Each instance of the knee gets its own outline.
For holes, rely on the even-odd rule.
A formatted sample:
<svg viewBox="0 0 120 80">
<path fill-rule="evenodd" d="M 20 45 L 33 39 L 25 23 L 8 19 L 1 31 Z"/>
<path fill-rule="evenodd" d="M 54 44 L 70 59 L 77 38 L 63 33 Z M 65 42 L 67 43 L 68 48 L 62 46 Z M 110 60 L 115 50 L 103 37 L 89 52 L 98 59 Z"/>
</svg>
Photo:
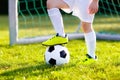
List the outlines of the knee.
<svg viewBox="0 0 120 80">
<path fill-rule="evenodd" d="M 91 23 L 83 22 L 82 21 L 82 26 L 83 32 L 87 33 L 92 31 L 93 30 L 92 25 Z"/>
<path fill-rule="evenodd" d="M 47 0 L 46 5 L 47 5 L 47 9 L 49 9 L 50 8 L 52 4 L 51 0 Z"/>
<path fill-rule="evenodd" d="M 51 0 L 47 0 L 46 5 L 47 5 L 47 9 L 53 8 L 57 8 L 56 7 L 55 3 L 56 4 L 55 2 Z"/>
</svg>

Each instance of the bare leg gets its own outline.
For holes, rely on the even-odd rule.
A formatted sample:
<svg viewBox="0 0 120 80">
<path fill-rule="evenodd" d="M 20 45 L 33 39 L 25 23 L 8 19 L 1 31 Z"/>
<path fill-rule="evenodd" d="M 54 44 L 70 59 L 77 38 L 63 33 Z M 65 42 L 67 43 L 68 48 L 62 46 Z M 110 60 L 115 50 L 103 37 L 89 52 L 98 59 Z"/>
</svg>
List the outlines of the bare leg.
<svg viewBox="0 0 120 80">
<path fill-rule="evenodd" d="M 58 9 L 63 8 L 69 8 L 69 6 L 62 0 L 47 0 L 47 9 L 56 8 L 60 8 Z"/>
</svg>

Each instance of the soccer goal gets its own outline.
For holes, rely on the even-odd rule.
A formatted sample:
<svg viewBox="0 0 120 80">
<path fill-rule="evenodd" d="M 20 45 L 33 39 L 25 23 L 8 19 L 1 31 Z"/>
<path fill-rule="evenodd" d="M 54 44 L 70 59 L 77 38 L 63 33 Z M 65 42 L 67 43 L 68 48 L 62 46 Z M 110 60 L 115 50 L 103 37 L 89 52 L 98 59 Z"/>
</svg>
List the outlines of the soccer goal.
<svg viewBox="0 0 120 80">
<path fill-rule="evenodd" d="M 9 0 L 9 22 L 10 40 L 10 45 L 17 44 L 23 44 L 32 43 L 41 42 L 48 39 L 49 38 L 54 34 L 55 34 L 55 32 L 54 30 L 47 14 L 46 8 L 46 4 L 45 1 L 47 0 Z M 96 15 L 95 21 L 94 21 L 93 25 L 96 31 L 97 39 L 115 40 L 120 40 L 120 4 L 119 0 L 110 0 L 112 1 L 104 0 L 99 0 L 100 2 L 100 6 L 99 11 Z M 65 31 L 68 35 L 69 39 L 73 39 L 84 38 L 84 36 L 80 28 L 80 23 L 79 19 L 75 17 L 65 13 L 62 10 L 61 12 L 63 15 L 63 19 L 65 27 Z"/>
</svg>

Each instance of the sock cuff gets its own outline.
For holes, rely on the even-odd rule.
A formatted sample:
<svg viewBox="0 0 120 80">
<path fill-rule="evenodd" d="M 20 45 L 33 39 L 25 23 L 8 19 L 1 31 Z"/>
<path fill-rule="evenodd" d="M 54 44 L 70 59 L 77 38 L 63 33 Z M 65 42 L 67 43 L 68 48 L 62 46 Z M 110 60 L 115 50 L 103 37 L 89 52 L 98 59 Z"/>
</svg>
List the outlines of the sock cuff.
<svg viewBox="0 0 120 80">
<path fill-rule="evenodd" d="M 47 10 L 49 16 L 60 15 L 61 15 L 60 10 L 57 8 L 52 8 Z"/>
<path fill-rule="evenodd" d="M 95 33 L 95 31 L 92 31 L 88 33 L 83 33 L 86 35 L 96 34 Z"/>
<path fill-rule="evenodd" d="M 96 35 L 94 31 L 87 33 L 84 34 L 84 35 L 87 41 L 88 40 L 96 40 Z"/>
<path fill-rule="evenodd" d="M 91 36 L 96 35 L 95 31 L 92 31 L 88 33 L 84 33 L 85 36 Z"/>
</svg>

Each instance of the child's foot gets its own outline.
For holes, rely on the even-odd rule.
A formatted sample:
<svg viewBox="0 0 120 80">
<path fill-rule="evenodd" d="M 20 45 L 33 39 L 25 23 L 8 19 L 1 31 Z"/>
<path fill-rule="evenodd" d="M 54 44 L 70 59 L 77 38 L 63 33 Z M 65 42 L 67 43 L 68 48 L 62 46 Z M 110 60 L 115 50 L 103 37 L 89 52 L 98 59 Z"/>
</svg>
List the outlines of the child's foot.
<svg viewBox="0 0 120 80">
<path fill-rule="evenodd" d="M 86 54 L 86 56 L 82 61 L 83 64 L 89 64 L 93 63 L 97 60 L 97 56 L 95 56 L 95 59 L 93 58 L 88 54 Z"/>
<path fill-rule="evenodd" d="M 95 59 L 93 58 L 88 54 L 86 54 L 86 59 L 83 61 L 93 60 L 97 60 L 97 56 L 95 56 Z"/>
<path fill-rule="evenodd" d="M 46 41 L 43 42 L 42 45 L 49 46 L 55 45 L 64 44 L 68 43 L 68 36 L 66 34 L 65 37 L 62 37 L 57 34 L 57 35 L 54 36 Z"/>
</svg>

